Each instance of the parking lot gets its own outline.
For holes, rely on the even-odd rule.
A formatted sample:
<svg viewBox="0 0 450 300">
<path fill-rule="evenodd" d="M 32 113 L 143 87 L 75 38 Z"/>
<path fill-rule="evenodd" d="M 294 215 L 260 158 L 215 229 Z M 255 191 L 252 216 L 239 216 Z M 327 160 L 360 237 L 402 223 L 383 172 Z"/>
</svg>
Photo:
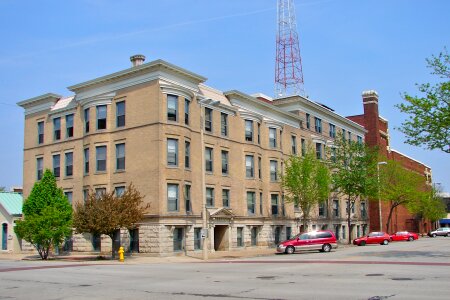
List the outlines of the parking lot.
<svg viewBox="0 0 450 300">
<path fill-rule="evenodd" d="M 289 255 L 279 254 L 243 259 L 220 259 L 207 262 L 188 262 L 148 263 L 143 257 L 140 263 L 128 264 L 104 264 L 48 262 L 0 261 L 0 298 L 23 299 L 121 299 L 125 298 L 148 299 L 325 299 L 448 299 L 450 292 L 450 238 L 423 238 L 413 242 L 403 242 L 391 243 L 387 246 L 375 245 L 360 247 L 353 246 L 343 247 L 329 253 L 309 252 Z"/>
</svg>

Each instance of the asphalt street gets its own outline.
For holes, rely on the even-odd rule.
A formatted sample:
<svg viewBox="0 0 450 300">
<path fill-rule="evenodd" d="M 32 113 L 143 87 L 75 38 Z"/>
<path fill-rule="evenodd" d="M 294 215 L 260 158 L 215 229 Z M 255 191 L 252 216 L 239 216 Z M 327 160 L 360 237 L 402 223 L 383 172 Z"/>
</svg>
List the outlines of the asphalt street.
<svg viewBox="0 0 450 300">
<path fill-rule="evenodd" d="M 261 257 L 228 260 L 224 259 L 205 262 L 162 263 L 110 264 L 104 262 L 101 264 L 52 261 L 48 262 L 32 261 L 0 261 L 0 299 L 212 299 L 371 299 L 450 299 L 450 238 L 442 238 L 424 238 L 417 241 L 391 243 L 386 246 L 376 245 L 340 248 L 330 253 L 309 252 L 290 255 L 278 254 Z"/>
</svg>

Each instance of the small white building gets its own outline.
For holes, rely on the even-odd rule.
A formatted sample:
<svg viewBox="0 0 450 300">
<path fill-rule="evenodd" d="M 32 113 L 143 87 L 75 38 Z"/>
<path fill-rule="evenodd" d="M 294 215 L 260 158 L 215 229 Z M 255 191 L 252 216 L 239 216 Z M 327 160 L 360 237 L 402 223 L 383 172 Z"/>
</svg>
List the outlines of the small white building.
<svg viewBox="0 0 450 300">
<path fill-rule="evenodd" d="M 20 252 L 21 250 L 20 241 L 15 234 L 14 229 L 15 221 L 22 217 L 22 212 L 23 198 L 21 193 L 13 192 L 0 192 L 0 205 L 1 243 L 1 252 Z"/>
</svg>

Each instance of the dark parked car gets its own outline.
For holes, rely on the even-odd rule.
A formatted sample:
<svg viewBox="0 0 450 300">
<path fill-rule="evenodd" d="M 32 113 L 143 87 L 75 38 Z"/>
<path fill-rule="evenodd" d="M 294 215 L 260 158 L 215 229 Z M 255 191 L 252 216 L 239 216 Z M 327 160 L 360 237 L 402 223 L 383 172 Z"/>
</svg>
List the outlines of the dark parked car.
<svg viewBox="0 0 450 300">
<path fill-rule="evenodd" d="M 428 236 L 432 237 L 441 236 L 446 236 L 450 237 L 450 227 L 442 227 L 428 233 Z"/>
<path fill-rule="evenodd" d="M 332 231 L 311 231 L 313 232 L 302 233 L 295 236 L 291 239 L 281 242 L 277 247 L 277 252 L 291 254 L 297 251 L 308 250 L 318 250 L 322 252 L 330 252 L 332 248 L 336 249 L 338 247 L 336 237 Z"/>
<path fill-rule="evenodd" d="M 393 241 L 410 241 L 417 240 L 419 237 L 417 233 L 410 232 L 406 231 L 400 231 L 390 235 L 390 240 Z"/>
<path fill-rule="evenodd" d="M 378 244 L 385 245 L 389 244 L 390 238 L 390 236 L 384 232 L 371 232 L 366 236 L 360 237 L 355 239 L 353 242 L 354 245 L 363 246 L 367 244 Z"/>
</svg>

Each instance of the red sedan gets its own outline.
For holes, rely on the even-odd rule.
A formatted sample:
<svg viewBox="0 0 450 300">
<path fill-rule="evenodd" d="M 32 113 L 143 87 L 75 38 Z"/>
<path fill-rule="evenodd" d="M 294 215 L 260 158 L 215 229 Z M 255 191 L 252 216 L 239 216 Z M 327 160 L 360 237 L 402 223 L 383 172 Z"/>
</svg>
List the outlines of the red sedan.
<svg viewBox="0 0 450 300">
<path fill-rule="evenodd" d="M 366 236 L 360 237 L 355 239 L 353 242 L 354 245 L 363 246 L 367 244 L 378 244 L 385 245 L 389 244 L 390 238 L 390 236 L 384 232 L 371 232 Z"/>
<path fill-rule="evenodd" d="M 391 235 L 390 236 L 390 240 L 393 241 L 410 241 L 417 240 L 419 237 L 417 233 L 410 232 L 406 231 L 399 231 L 401 232 L 397 232 Z"/>
</svg>

